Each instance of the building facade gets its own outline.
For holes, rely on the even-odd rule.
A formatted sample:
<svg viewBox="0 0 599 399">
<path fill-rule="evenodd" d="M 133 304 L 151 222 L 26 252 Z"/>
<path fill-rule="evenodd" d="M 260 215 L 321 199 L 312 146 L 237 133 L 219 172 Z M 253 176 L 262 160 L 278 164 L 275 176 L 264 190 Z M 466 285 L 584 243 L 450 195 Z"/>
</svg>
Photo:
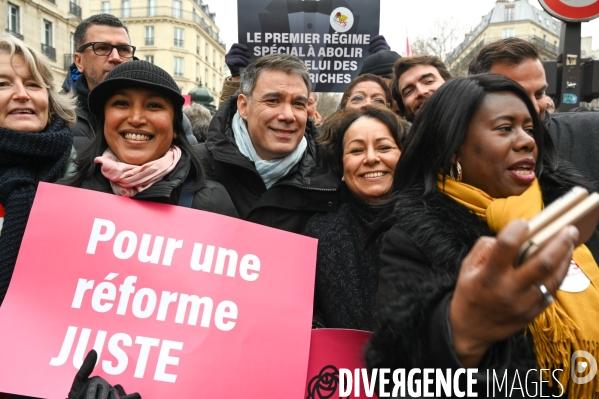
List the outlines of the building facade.
<svg viewBox="0 0 599 399">
<path fill-rule="evenodd" d="M 73 38 L 75 29 L 85 15 L 89 12 L 87 3 L 80 4 L 78 0 L 0 0 L 0 10 L 5 11 L 5 17 L 0 19 L 0 31 L 10 33 L 23 40 L 28 44 L 45 54 L 53 63 L 53 72 L 59 86 L 66 75 L 66 71 L 72 62 L 72 55 L 75 51 Z"/>
<path fill-rule="evenodd" d="M 184 95 L 201 85 L 210 91 L 216 99 L 221 95 L 224 72 L 228 70 L 224 62 L 225 44 L 219 39 L 219 30 L 215 23 L 215 14 L 200 0 L 0 0 L 0 9 L 6 10 L 6 18 L 0 18 L 0 30 L 8 32 L 22 39 L 28 44 L 41 51 L 53 61 L 53 68 L 58 84 L 62 83 L 75 52 L 73 36 L 77 25 L 86 17 L 100 13 L 110 13 L 124 21 L 128 27 L 132 44 L 137 47 L 136 54 L 138 58 L 152 62 L 169 72 L 174 78 Z"/>
<path fill-rule="evenodd" d="M 562 22 L 554 18 L 544 11 L 536 8 L 526 0 L 497 0 L 493 9 L 483 17 L 479 25 L 466 35 L 465 39 L 447 58 L 447 66 L 454 75 L 461 76 L 466 74 L 469 63 L 477 52 L 486 44 L 508 37 L 517 37 L 528 41 L 536 45 L 544 59 L 556 59 L 559 49 L 559 39 Z"/>
<path fill-rule="evenodd" d="M 219 30 L 215 23 L 215 16 L 201 0 L 91 0 L 91 14 L 110 13 L 121 19 L 128 27 L 132 45 L 136 46 L 136 56 L 160 66 L 171 74 L 184 94 L 201 85 L 213 93 L 215 98 L 220 97 L 225 67 L 224 59 L 225 53 L 225 44 L 219 39 Z"/>
</svg>

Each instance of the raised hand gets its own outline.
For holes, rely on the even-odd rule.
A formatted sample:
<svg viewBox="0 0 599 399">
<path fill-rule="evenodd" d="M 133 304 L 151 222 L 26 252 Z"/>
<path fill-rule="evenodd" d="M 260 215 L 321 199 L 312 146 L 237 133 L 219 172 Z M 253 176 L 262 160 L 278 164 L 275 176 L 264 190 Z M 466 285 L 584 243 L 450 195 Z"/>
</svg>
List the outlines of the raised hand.
<svg viewBox="0 0 599 399">
<path fill-rule="evenodd" d="M 112 386 L 104 379 L 97 376 L 89 378 L 94 368 L 97 361 L 97 355 L 96 351 L 92 349 L 87 355 L 80 369 L 76 375 L 68 395 L 68 399 L 141 399 L 141 396 L 137 393 L 127 395 L 124 390 L 120 385 Z"/>
<path fill-rule="evenodd" d="M 495 238 L 483 237 L 479 239 L 468 255 L 463 261 L 451 304 L 449 316 L 456 353 L 463 366 L 468 367 L 476 366 L 493 343 L 501 341 L 522 330 L 549 305 L 550 295 L 554 296 L 567 272 L 579 231 L 573 226 L 565 227 L 543 247 L 519 267 L 515 267 L 515 262 L 520 246 L 527 240 L 528 226 L 524 220 L 515 220 L 508 224 Z"/>
</svg>

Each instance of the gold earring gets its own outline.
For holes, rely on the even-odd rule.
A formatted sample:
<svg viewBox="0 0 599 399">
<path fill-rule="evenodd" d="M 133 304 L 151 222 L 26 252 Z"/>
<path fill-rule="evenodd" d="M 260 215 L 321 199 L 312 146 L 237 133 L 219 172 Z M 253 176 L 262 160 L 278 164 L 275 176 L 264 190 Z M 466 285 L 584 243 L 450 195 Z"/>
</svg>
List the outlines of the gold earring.
<svg viewBox="0 0 599 399">
<path fill-rule="evenodd" d="M 457 182 L 461 182 L 462 178 L 462 169 L 460 163 L 456 161 L 455 166 L 455 167 L 457 174 L 457 179 L 454 175 L 454 165 L 451 165 L 449 171 L 449 172 L 451 179 Z"/>
<path fill-rule="evenodd" d="M 344 174 L 341 179 L 342 182 L 346 181 L 345 180 Z"/>
</svg>

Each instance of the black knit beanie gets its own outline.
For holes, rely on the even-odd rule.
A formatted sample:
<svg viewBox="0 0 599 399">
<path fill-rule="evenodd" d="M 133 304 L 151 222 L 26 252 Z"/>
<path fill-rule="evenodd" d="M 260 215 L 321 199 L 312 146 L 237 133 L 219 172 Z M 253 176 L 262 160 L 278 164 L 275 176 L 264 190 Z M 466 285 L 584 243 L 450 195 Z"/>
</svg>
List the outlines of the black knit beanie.
<svg viewBox="0 0 599 399">
<path fill-rule="evenodd" d="M 106 101 L 119 89 L 131 87 L 140 87 L 149 88 L 162 94 L 172 102 L 174 107 L 182 107 L 184 103 L 184 99 L 174 79 L 163 69 L 151 63 L 141 60 L 136 60 L 121 64 L 110 71 L 103 81 L 90 92 L 88 99 L 89 108 L 92 113 L 97 117 L 103 114 Z"/>
<path fill-rule="evenodd" d="M 361 69 L 359 73 L 359 76 L 367 73 L 381 76 L 393 73 L 393 67 L 396 61 L 402 57 L 397 52 L 389 50 L 385 50 L 373 54 L 367 57 L 364 61 Z"/>
</svg>

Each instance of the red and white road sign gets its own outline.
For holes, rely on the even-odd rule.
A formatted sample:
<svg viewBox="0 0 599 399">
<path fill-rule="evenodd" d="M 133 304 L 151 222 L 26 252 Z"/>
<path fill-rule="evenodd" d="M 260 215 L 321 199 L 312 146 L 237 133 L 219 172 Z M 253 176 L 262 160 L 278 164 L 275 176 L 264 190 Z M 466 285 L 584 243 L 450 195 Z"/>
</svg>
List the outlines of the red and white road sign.
<svg viewBox="0 0 599 399">
<path fill-rule="evenodd" d="M 589 21 L 599 16 L 599 0 L 539 0 L 540 3 L 544 10 L 556 18 L 569 22 L 580 22 Z"/>
</svg>

